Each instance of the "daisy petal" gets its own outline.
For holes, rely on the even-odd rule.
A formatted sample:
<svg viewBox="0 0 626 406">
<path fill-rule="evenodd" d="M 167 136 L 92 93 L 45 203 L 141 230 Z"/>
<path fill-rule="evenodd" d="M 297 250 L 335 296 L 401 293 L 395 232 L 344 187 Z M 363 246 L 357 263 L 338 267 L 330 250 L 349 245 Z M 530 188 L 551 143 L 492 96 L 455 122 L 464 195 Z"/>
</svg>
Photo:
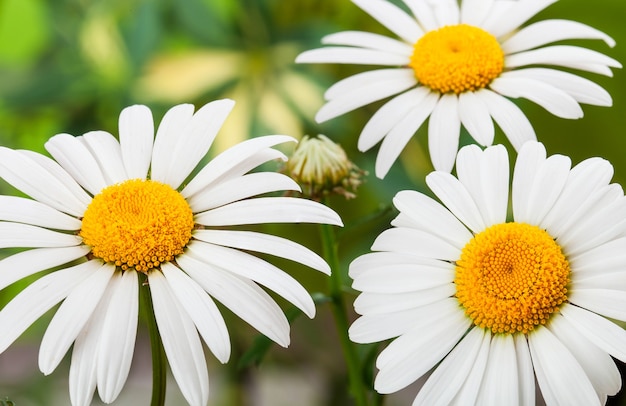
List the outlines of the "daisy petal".
<svg viewBox="0 0 626 406">
<path fill-rule="evenodd" d="M 432 163 L 435 169 L 447 172 L 451 172 L 454 165 L 455 158 L 458 147 L 461 123 L 458 110 L 458 96 L 451 94 L 443 94 L 433 111 L 429 120 L 428 135 L 428 145 Z"/>
<path fill-rule="evenodd" d="M 421 37 L 424 33 L 417 23 L 411 17 L 398 7 L 389 2 L 381 0 L 351 0 L 355 4 L 370 15 L 388 29 L 410 44 L 413 44 L 417 39 Z"/>
<path fill-rule="evenodd" d="M 485 331 L 479 328 L 473 328 L 453 349 L 436 368 L 430 376 L 418 394 L 413 404 L 414 406 L 423 405 L 425 406 L 437 404 L 449 404 L 463 384 L 471 371 L 484 341 Z"/>
<path fill-rule="evenodd" d="M 236 202 L 214 209 L 196 215 L 195 219 L 196 223 L 209 226 L 252 224 L 271 223 L 297 223 L 308 222 L 338 225 L 342 225 L 341 219 L 333 210 L 321 204 L 305 199 L 286 197 L 262 197 Z"/>
<path fill-rule="evenodd" d="M 615 46 L 615 41 L 610 37 L 602 32 L 584 24 L 569 20 L 554 19 L 550 20 L 545 20 L 536 22 L 521 29 L 501 44 L 502 49 L 506 55 L 539 47 L 554 42 L 570 39 L 598 39 L 602 40 L 611 47 Z"/>
<path fill-rule="evenodd" d="M 622 237 L 613 240 L 572 256 L 568 256 L 572 271 L 579 275 L 587 274 L 588 277 L 592 274 L 603 275 L 597 272 L 598 269 L 606 269 L 614 272 L 626 269 L 626 237 Z"/>
<path fill-rule="evenodd" d="M 518 388 L 518 382 L 516 353 L 514 340 L 512 335 L 507 334 L 505 335 L 494 335 L 491 342 L 486 369 L 476 404 L 518 405 L 519 399 Z"/>
<path fill-rule="evenodd" d="M 135 105 L 126 108 L 120 113 L 119 120 L 119 134 L 122 158 L 127 175 L 131 179 L 145 179 L 147 175 L 151 160 L 154 135 L 154 123 L 151 111 L 148 107 L 141 105 Z"/>
<path fill-rule="evenodd" d="M 17 189 L 29 196 L 58 210 L 81 218 L 91 199 L 84 191 L 58 164 L 41 154 L 39 159 L 34 158 L 33 153 L 12 150 L 0 146 L 0 177 Z M 53 172 L 52 167 L 57 167 Z"/>
<path fill-rule="evenodd" d="M 558 0 L 529 0 L 512 2 L 507 18 L 501 18 L 495 24 L 482 27 L 498 38 L 506 35 L 513 31 L 528 20 L 541 11 Z"/>
<path fill-rule="evenodd" d="M 128 179 L 123 163 L 120 144 L 110 133 L 103 131 L 91 131 L 78 138 L 86 145 L 95 160 L 97 161 L 105 179 L 107 185 L 120 183 Z"/>
<path fill-rule="evenodd" d="M 81 221 L 55 209 L 47 205 L 31 199 L 11 196 L 0 196 L 0 221 L 16 222 L 29 224 L 37 226 L 61 230 L 75 231 L 81 229 Z"/>
<path fill-rule="evenodd" d="M 356 298 L 353 305 L 356 312 L 362 315 L 372 315 L 392 313 L 424 306 L 454 295 L 456 291 L 455 285 L 451 283 L 428 289 L 421 289 L 418 294 L 414 291 L 398 293 L 383 293 L 363 292 Z"/>
<path fill-rule="evenodd" d="M 202 169 L 187 185 L 181 192 L 182 196 L 188 199 L 211 185 L 228 178 L 240 176 L 259 165 L 270 160 L 282 155 L 280 154 L 267 154 L 268 148 L 287 142 L 295 142 L 294 138 L 287 136 L 274 135 L 249 139 L 234 146 L 221 153 L 205 165 Z M 259 156 L 267 159 L 256 160 Z"/>
<path fill-rule="evenodd" d="M 432 3 L 427 0 L 402 0 L 411 11 L 414 17 L 418 22 L 421 28 L 425 31 L 431 31 L 440 28 L 439 22 L 437 20 L 432 8 Z M 413 42 L 414 42 L 418 39 L 416 38 Z"/>
<path fill-rule="evenodd" d="M 72 290 L 56 312 L 47 329 L 42 339 L 39 354 L 39 368 L 46 375 L 50 374 L 58 365 L 67 351 L 91 316 L 106 288 L 115 270 L 115 265 L 104 264 L 98 269 L 86 271 L 91 275 Z M 99 261 L 91 261 L 95 266 Z"/>
<path fill-rule="evenodd" d="M 181 136 L 181 132 L 193 116 L 194 108 L 193 104 L 180 104 L 169 109 L 163 117 L 158 127 L 153 147 L 151 165 L 151 179 L 168 184 L 174 188 L 178 187 L 170 182 L 169 178 L 171 172 L 176 170 L 177 161 L 173 159 L 172 152 L 176 150 L 178 144 L 187 142 L 186 138 Z"/>
<path fill-rule="evenodd" d="M 465 0 L 461 2 L 460 14 L 461 12 L 460 22 L 466 24 L 474 26 L 481 27 L 483 22 L 491 10 L 495 1 L 496 0 Z"/>
<path fill-rule="evenodd" d="M 182 307 L 191 318 L 203 339 L 207 344 L 212 353 L 223 363 L 227 362 L 230 356 L 230 345 L 228 332 L 224 320 L 215 304 L 208 294 L 194 281 L 177 267 L 170 263 L 164 263 L 161 267 L 163 274 L 166 278 L 172 293 L 179 302 Z"/>
<path fill-rule="evenodd" d="M 289 325 L 287 320 L 280 308 L 265 291 L 253 282 L 232 273 L 214 268 L 212 265 L 204 263 L 188 255 L 182 255 L 177 258 L 178 263 L 184 271 L 212 296 L 249 324 L 275 342 L 284 347 L 289 346 Z"/>
<path fill-rule="evenodd" d="M 121 391 L 128 376 L 132 359 L 135 343 L 138 318 L 138 274 L 132 270 L 127 270 L 120 276 L 114 276 L 121 279 L 116 285 L 116 289 L 113 293 L 107 310 L 97 351 L 97 386 L 100 397 L 106 404 L 114 401 Z"/>
<path fill-rule="evenodd" d="M 77 246 L 54 248 L 43 248 L 33 249 L 17 253 L 0 260 L 0 290 L 21 279 L 41 271 L 65 264 L 87 255 L 90 251 L 89 247 L 82 245 Z"/>
<path fill-rule="evenodd" d="M 68 294 L 94 271 L 102 265 L 96 261 L 90 261 L 69 268 L 51 273 L 35 281 L 23 290 L 0 311 L 0 325 L 4 326 L 0 339 L 0 353 L 4 352 L 24 331 L 42 315 L 68 295 Z"/>
<path fill-rule="evenodd" d="M 302 52 L 296 59 L 296 63 L 329 63 L 370 65 L 393 66 L 406 66 L 409 62 L 409 55 L 400 55 L 393 52 L 363 48 L 332 46 L 328 47 L 315 49 Z"/>
<path fill-rule="evenodd" d="M 148 277 L 150 289 L 153 297 L 153 306 L 158 328 L 172 373 L 183 395 L 189 404 L 199 406 L 207 404 L 209 395 L 208 379 L 208 373 L 201 343 L 193 322 L 181 306 L 172 292 L 167 279 L 159 272 L 151 272 Z"/>
<path fill-rule="evenodd" d="M 194 231 L 193 238 L 209 243 L 234 248 L 264 253 L 288 259 L 303 264 L 326 274 L 330 275 L 330 268 L 323 258 L 314 252 L 303 246 L 287 239 L 271 235 L 256 232 L 231 230 L 212 230 L 206 229 Z"/>
<path fill-rule="evenodd" d="M 526 141 L 536 140 L 536 136 L 533 128 L 529 121 L 521 110 L 511 101 L 487 89 L 483 89 L 477 93 L 486 105 L 490 115 L 503 131 L 517 152 Z"/>
<path fill-rule="evenodd" d="M 575 119 L 583 117 L 582 109 L 575 99 L 567 93 L 550 84 L 525 77 L 503 74 L 491 82 L 490 87 L 493 90 L 507 97 L 516 98 L 522 97 L 537 103 L 551 113 L 558 117 L 570 119 Z"/>
<path fill-rule="evenodd" d="M 208 187 L 196 194 L 188 200 L 190 207 L 194 213 L 204 211 L 237 201 L 249 198 L 253 196 L 272 192 L 285 191 L 301 191 L 300 187 L 294 180 L 287 176 L 279 173 L 269 172 L 256 172 L 226 180 L 212 187 Z"/>
<path fill-rule="evenodd" d="M 475 92 L 464 92 L 459 95 L 459 105 L 458 103 L 459 116 L 462 124 L 473 138 L 480 144 L 484 146 L 488 146 L 492 144 L 495 132 L 493 122 L 486 105 L 478 93 L 482 91 Z"/>
<path fill-rule="evenodd" d="M 446 241 L 430 233 L 411 228 L 401 227 L 396 227 L 383 231 L 376 239 L 371 248 L 375 251 L 383 251 L 404 252 L 427 258 L 431 258 L 441 260 L 454 261 L 459 258 L 460 250 Z"/>
<path fill-rule="evenodd" d="M 432 7 L 437 20 L 440 27 L 451 25 L 455 25 L 459 23 L 460 16 L 460 12 L 458 4 L 456 0 L 441 0 L 436 2 L 431 2 L 431 7 Z"/>
<path fill-rule="evenodd" d="M 459 406 L 471 404 L 475 404 L 484 374 L 487 363 L 492 336 L 490 330 L 486 330 L 481 345 L 474 364 L 470 370 L 469 375 L 456 395 L 450 404 L 454 406 Z M 472 329 L 479 329 L 481 328 L 475 327 Z"/>
<path fill-rule="evenodd" d="M 569 302 L 578 306 L 608 317 L 619 320 L 626 320 L 626 292 L 620 290 L 606 289 L 580 288 L 568 290 L 568 298 Z"/>
<path fill-rule="evenodd" d="M 17 247 L 61 247 L 76 246 L 82 243 L 82 239 L 78 236 L 71 234 L 62 233 L 39 227 L 26 224 L 6 222 L 0 222 L 0 248 Z"/>
<path fill-rule="evenodd" d="M 413 85 L 416 83 L 415 77 L 412 69 L 390 68 L 362 72 L 348 77 L 337 82 L 328 88 L 324 95 L 325 99 L 330 100 L 338 98 L 346 98 L 347 93 L 351 93 L 361 91 L 364 86 L 371 86 L 377 82 L 387 82 L 391 85 L 399 79 L 406 81 L 412 81 Z"/>
<path fill-rule="evenodd" d="M 555 45 L 531 50 L 505 56 L 505 67 L 509 69 L 530 65 L 553 65 L 582 70 L 607 76 L 612 76 L 612 72 L 609 67 L 618 68 L 623 67 L 619 62 L 605 55 L 595 51 L 580 47 L 565 45 Z"/>
<path fill-rule="evenodd" d="M 626 331 L 614 323 L 601 316 L 582 308 L 567 304 L 558 309 L 567 320 L 573 326 L 590 341 L 600 348 L 621 361 L 626 363 L 626 351 L 623 344 L 626 340 Z"/>
<path fill-rule="evenodd" d="M 548 328 L 541 328 L 528 335 L 530 350 L 538 382 L 547 404 L 588 405 L 600 405 L 599 400 L 592 385 L 581 366 L 569 351 Z M 572 386 L 572 382 L 577 383 Z"/>
<path fill-rule="evenodd" d="M 516 361 L 518 369 L 519 391 L 520 406 L 535 406 L 535 379 L 531 356 L 526 336 L 522 334 L 516 334 L 514 337 L 515 343 Z"/>
<path fill-rule="evenodd" d="M 87 147 L 80 139 L 68 134 L 57 134 L 45 143 L 45 148 L 52 156 L 76 181 L 93 195 L 98 194 L 107 184 L 103 174 L 96 160 Z"/>
<path fill-rule="evenodd" d="M 361 48 L 369 48 L 387 52 L 394 52 L 401 56 L 411 55 L 413 51 L 413 47 L 408 44 L 389 37 L 374 33 L 359 31 L 344 31 L 327 35 L 322 38 L 322 43 L 330 45 L 351 46 Z"/>
</svg>

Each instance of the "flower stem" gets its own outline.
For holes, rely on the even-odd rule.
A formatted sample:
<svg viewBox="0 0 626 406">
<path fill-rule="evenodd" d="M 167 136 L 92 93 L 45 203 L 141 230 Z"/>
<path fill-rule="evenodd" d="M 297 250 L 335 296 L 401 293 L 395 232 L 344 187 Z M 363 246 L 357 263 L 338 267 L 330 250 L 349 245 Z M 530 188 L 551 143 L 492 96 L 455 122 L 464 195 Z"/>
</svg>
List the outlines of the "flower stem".
<svg viewBox="0 0 626 406">
<path fill-rule="evenodd" d="M 340 268 L 338 253 L 338 249 L 334 230 L 331 225 L 321 224 L 321 236 L 324 256 L 331 268 L 330 285 L 330 289 L 331 307 L 347 366 L 350 392 L 354 398 L 356 406 L 367 406 L 367 394 L 361 376 L 361 365 L 355 348 L 348 335 L 348 321 L 343 294 L 343 278 Z"/>
<path fill-rule="evenodd" d="M 151 346 L 152 368 L 152 391 L 151 406 L 164 406 L 165 402 L 166 388 L 166 359 L 161 339 L 159 334 L 153 309 L 151 294 L 149 287 L 142 286 L 141 292 L 144 314 L 147 320 Z"/>
</svg>

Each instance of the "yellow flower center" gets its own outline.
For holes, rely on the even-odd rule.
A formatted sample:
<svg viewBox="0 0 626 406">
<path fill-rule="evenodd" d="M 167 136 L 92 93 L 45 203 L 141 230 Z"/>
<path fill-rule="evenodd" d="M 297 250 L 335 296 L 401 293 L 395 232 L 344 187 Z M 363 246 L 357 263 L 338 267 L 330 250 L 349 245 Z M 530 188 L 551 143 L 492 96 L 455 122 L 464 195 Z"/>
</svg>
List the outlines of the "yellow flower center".
<svg viewBox="0 0 626 406">
<path fill-rule="evenodd" d="M 539 325 L 545 324 L 548 319 L 567 298 L 566 294 L 570 271 L 569 264 L 562 252 L 560 247 L 547 232 L 537 227 L 523 223 L 504 223 L 492 226 L 478 234 L 463 248 L 460 260 L 457 261 L 455 281 L 457 290 L 456 296 L 468 315 L 477 326 L 490 329 L 495 333 L 527 333 Z"/>
<path fill-rule="evenodd" d="M 497 40 L 494 36 L 480 28 L 464 24 L 450 26 L 445 26 L 437 30 L 431 31 L 422 36 L 414 45 L 414 49 L 409 65 L 414 70 L 417 80 L 422 84 L 436 91 L 443 93 L 453 92 L 457 94 L 464 92 L 477 90 L 485 87 L 503 71 L 504 63 L 504 54 Z"/>
<path fill-rule="evenodd" d="M 94 256 L 120 267 L 124 270 L 131 268 L 144 273 L 166 261 L 170 261 L 177 255 L 181 253 L 191 237 L 191 232 L 194 226 L 193 213 L 185 199 L 175 190 L 165 184 L 149 180 L 133 179 L 107 187 L 95 196 L 85 212 L 80 233 L 85 244 L 91 247 L 91 252 Z"/>
</svg>

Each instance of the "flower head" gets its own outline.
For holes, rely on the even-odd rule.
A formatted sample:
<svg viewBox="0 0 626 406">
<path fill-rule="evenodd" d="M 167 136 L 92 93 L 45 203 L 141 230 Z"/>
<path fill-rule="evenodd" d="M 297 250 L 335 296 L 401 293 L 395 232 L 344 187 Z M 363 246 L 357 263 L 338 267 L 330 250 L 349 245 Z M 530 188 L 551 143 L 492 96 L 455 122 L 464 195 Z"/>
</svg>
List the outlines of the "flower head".
<svg viewBox="0 0 626 406">
<path fill-rule="evenodd" d="M 229 335 L 213 297 L 281 346 L 289 345 L 289 324 L 283 312 L 261 285 L 277 293 L 312 318 L 316 309 L 310 296 L 296 280 L 278 268 L 248 252 L 261 252 L 292 260 L 329 274 L 329 267 L 317 254 L 290 240 L 257 232 L 227 229 L 231 226 L 272 222 L 301 222 L 342 224 L 335 211 L 313 201 L 287 197 L 252 197 L 282 190 L 301 190 L 292 179 L 276 172 L 250 172 L 267 161 L 287 158 L 273 146 L 295 140 L 286 136 L 268 136 L 249 139 L 217 155 L 189 180 L 190 175 L 206 154 L 234 103 L 229 99 L 211 102 L 194 113 L 194 106 L 186 104 L 175 106 L 166 113 L 155 135 L 152 114 L 144 105 L 125 108 L 119 118 L 120 141 L 105 131 L 91 131 L 77 138 L 65 133 L 54 136 L 45 145 L 53 159 L 37 153 L 0 147 L 0 177 L 33 199 L 0 195 L 0 246 L 28 248 L 0 261 L 0 289 L 28 276 L 56 267 L 60 267 L 29 285 L 0 311 L 0 324 L 4 326 L 0 339 L 1 354 L 27 327 L 57 303 L 62 302 L 44 334 L 39 354 L 39 367 L 47 375 L 55 369 L 73 342 L 69 382 L 72 405 L 89 405 L 96 386 L 103 402 L 113 402 L 124 386 L 130 368 L 137 330 L 139 289 L 150 289 L 155 317 L 172 372 L 189 404 L 205 406 L 208 400 L 208 375 L 200 337 L 222 363 L 230 357 Z"/>
<path fill-rule="evenodd" d="M 360 316 L 349 329 L 351 340 L 362 344 L 395 338 L 380 354 L 376 363 L 379 370 L 374 387 L 381 393 L 396 392 L 435 368 L 416 397 L 414 405 L 449 404 L 500 405 L 511 399 L 522 404 L 534 404 L 536 380 L 547 404 L 598 405 L 619 391 L 622 382 L 612 357 L 626 361 L 626 332 L 606 317 L 626 321 L 626 285 L 626 199 L 620 185 L 609 184 L 614 168 L 605 160 L 592 157 L 571 168 L 570 158 L 559 155 L 547 156 L 542 143 L 529 141 L 519 150 L 512 181 L 512 221 L 506 221 L 509 207 L 509 162 L 504 146 L 492 146 L 483 151 L 473 145 L 462 148 L 457 157 L 457 177 L 440 170 L 427 175 L 427 184 L 443 204 L 415 191 L 400 191 L 393 200 L 400 214 L 374 242 L 372 251 L 352 261 L 349 272 L 355 289 L 361 292 L 353 305 Z"/>
<path fill-rule="evenodd" d="M 538 104 L 558 117 L 574 119 L 584 116 L 579 103 L 604 106 L 613 104 L 610 95 L 602 88 L 589 80 L 552 67 L 571 68 L 611 76 L 611 68 L 621 67 L 620 63 L 602 54 L 582 47 L 566 45 L 548 45 L 558 41 L 573 39 L 602 39 L 611 47 L 615 43 L 609 36 L 581 23 L 564 20 L 544 20 L 519 28 L 529 19 L 555 1 L 499 1 L 465 0 L 417 1 L 403 0 L 412 15 L 385 0 L 352 0 L 401 39 L 396 39 L 368 32 L 348 31 L 325 36 L 322 42 L 332 46 L 303 52 L 295 60 L 302 63 L 340 63 L 390 66 L 386 68 L 362 73 L 343 79 L 327 90 L 325 96 L 328 101 L 315 116 L 320 123 L 375 101 L 394 96 L 375 113 L 363 129 L 357 147 L 365 152 L 382 140 L 376 164 L 376 176 L 384 177 L 408 141 L 429 117 L 428 132 L 430 157 L 436 170 L 452 171 L 458 146 L 461 126 L 481 145 L 491 145 L 494 138 L 494 120 L 518 151 L 524 141 L 537 139 L 530 122 L 509 98 L 525 98 Z"/>
</svg>

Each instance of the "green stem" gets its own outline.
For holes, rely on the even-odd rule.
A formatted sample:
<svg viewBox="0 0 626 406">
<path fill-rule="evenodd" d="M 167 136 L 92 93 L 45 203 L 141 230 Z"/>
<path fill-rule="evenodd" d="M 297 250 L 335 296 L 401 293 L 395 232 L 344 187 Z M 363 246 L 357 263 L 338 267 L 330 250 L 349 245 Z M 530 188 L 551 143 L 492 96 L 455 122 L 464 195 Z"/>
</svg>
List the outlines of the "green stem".
<svg viewBox="0 0 626 406">
<path fill-rule="evenodd" d="M 356 406 L 367 406 L 367 395 L 361 376 L 361 366 L 355 348 L 348 335 L 348 321 L 343 294 L 343 279 L 339 264 L 338 249 L 333 227 L 326 224 L 321 224 L 321 236 L 323 247 L 324 256 L 331 268 L 330 287 L 331 308 L 333 312 L 335 322 L 347 366 L 350 392 L 354 398 Z"/>
<path fill-rule="evenodd" d="M 148 324 L 148 328 L 150 339 L 152 363 L 152 391 L 151 406 L 164 406 L 166 393 L 166 358 L 161 339 L 159 334 L 153 309 L 151 294 L 150 290 L 148 286 L 142 286 L 141 294 L 145 316 Z"/>
</svg>

